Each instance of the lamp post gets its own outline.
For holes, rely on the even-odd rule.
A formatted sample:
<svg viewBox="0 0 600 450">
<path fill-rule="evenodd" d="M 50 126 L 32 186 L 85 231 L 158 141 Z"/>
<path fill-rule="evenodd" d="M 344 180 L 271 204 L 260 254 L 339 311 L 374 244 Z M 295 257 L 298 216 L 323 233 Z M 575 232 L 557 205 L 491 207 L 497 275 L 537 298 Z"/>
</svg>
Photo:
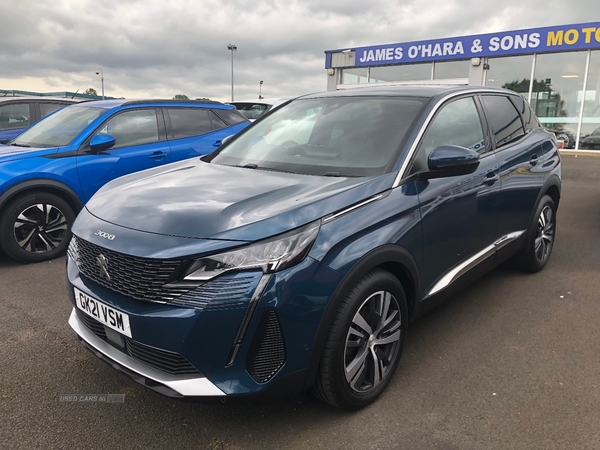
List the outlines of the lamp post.
<svg viewBox="0 0 600 450">
<path fill-rule="evenodd" d="M 259 100 L 263 99 L 262 95 L 261 94 L 263 82 L 263 80 L 261 80 L 259 84 Z"/>
<path fill-rule="evenodd" d="M 233 61 L 233 52 L 237 50 L 237 46 L 232 44 L 228 44 L 227 48 L 231 51 L 231 100 L 233 103 L 234 99 L 234 80 Z"/>
<path fill-rule="evenodd" d="M 104 100 L 104 81 L 103 72 L 102 68 L 98 68 L 97 72 L 96 70 L 96 75 L 101 75 L 101 84 L 102 96 L 102 100 Z"/>
</svg>

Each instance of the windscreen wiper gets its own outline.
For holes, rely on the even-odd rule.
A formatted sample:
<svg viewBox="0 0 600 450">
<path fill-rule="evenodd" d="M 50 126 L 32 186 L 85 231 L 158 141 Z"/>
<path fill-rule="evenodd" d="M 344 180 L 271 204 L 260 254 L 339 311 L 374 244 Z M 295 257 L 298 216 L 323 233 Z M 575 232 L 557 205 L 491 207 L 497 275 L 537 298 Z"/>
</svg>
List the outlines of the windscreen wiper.
<svg viewBox="0 0 600 450">
<path fill-rule="evenodd" d="M 30 145 L 20 144 L 14 143 L 8 144 L 11 146 L 15 146 L 28 148 L 32 147 Z"/>
</svg>

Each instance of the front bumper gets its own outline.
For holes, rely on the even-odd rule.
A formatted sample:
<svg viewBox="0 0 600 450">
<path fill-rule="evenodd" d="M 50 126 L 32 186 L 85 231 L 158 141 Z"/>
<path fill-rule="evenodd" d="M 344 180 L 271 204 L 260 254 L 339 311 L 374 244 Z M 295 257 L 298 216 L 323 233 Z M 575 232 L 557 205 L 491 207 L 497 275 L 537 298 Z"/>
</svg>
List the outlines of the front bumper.
<svg viewBox="0 0 600 450">
<path fill-rule="evenodd" d="M 195 377 L 172 375 L 144 364 L 120 351 L 98 337 L 85 326 L 77 316 L 75 306 L 69 318 L 69 324 L 79 342 L 94 354 L 117 370 L 127 375 L 135 381 L 149 388 L 168 396 L 177 397 L 186 397 L 205 396 L 214 397 L 227 395 L 204 377 Z"/>
<path fill-rule="evenodd" d="M 245 327 L 245 335 L 240 344 L 236 346 L 237 335 L 248 311 L 261 277 L 259 272 L 252 280 L 253 286 L 241 297 L 230 303 L 221 296 L 219 301 L 200 307 L 190 307 L 137 300 L 112 291 L 81 274 L 73 260 L 67 257 L 67 271 L 71 302 L 75 305 L 73 287 L 128 315 L 134 343 L 179 355 L 197 369 L 196 374 L 176 375 L 160 370 L 134 358 L 93 331 L 78 315 L 83 313 L 75 306 L 69 322 L 78 340 L 102 360 L 141 384 L 165 395 L 196 398 L 242 396 L 259 394 L 283 396 L 294 395 L 305 389 L 305 376 L 321 319 L 326 306 L 340 280 L 340 275 L 311 258 L 285 271 L 271 275 L 267 284 L 253 306 Z M 285 356 L 284 363 L 264 381 L 258 378 L 252 362 L 260 350 L 261 336 L 270 335 L 273 316 L 277 318 Z M 261 347 L 271 351 L 273 347 L 267 345 Z M 236 360 L 231 362 L 233 352 Z M 253 276 L 251 271 L 244 276 Z"/>
</svg>

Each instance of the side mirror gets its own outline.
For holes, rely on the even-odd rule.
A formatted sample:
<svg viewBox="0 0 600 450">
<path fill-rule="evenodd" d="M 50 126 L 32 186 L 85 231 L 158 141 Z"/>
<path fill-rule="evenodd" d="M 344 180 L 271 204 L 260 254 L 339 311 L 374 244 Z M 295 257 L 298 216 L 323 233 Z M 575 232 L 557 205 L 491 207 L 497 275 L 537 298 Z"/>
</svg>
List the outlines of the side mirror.
<svg viewBox="0 0 600 450">
<path fill-rule="evenodd" d="M 472 173 L 476 170 L 480 162 L 480 155 L 475 151 L 463 147 L 452 145 L 443 145 L 434 149 L 428 157 L 428 171 L 422 173 L 423 177 L 427 179 L 464 175 Z"/>
<path fill-rule="evenodd" d="M 230 135 L 226 137 L 221 140 L 221 145 L 223 145 L 227 143 L 228 141 L 232 139 L 234 135 Z"/>
<path fill-rule="evenodd" d="M 98 152 L 106 150 L 114 146 L 116 142 L 116 138 L 110 135 L 102 133 L 95 136 L 90 140 L 90 149 L 94 152 Z"/>
</svg>

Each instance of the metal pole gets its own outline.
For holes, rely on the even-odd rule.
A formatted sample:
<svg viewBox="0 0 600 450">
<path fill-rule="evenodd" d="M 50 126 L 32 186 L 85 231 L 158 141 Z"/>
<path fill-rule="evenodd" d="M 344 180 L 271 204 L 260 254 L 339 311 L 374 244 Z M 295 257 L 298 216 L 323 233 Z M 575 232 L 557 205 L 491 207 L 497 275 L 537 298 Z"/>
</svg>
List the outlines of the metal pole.
<svg viewBox="0 0 600 450">
<path fill-rule="evenodd" d="M 529 105 L 531 105 L 531 101 L 533 88 L 533 85 L 535 73 L 537 54 L 534 54 L 533 57 L 531 71 L 530 80 L 530 84 L 528 92 L 528 101 Z M 537 108 L 537 100 L 536 102 L 536 110 Z"/>
<path fill-rule="evenodd" d="M 233 56 L 233 52 L 237 50 L 237 46 L 236 46 L 232 44 L 228 44 L 227 48 L 231 51 L 231 100 L 233 103 L 234 99 L 234 75 Z"/>
<path fill-rule="evenodd" d="M 103 70 L 102 68 L 98 68 L 98 71 L 96 72 L 97 76 L 99 73 L 101 76 L 101 85 L 102 95 L 102 99 L 103 101 L 105 97 L 104 92 L 104 83 Z"/>
</svg>

